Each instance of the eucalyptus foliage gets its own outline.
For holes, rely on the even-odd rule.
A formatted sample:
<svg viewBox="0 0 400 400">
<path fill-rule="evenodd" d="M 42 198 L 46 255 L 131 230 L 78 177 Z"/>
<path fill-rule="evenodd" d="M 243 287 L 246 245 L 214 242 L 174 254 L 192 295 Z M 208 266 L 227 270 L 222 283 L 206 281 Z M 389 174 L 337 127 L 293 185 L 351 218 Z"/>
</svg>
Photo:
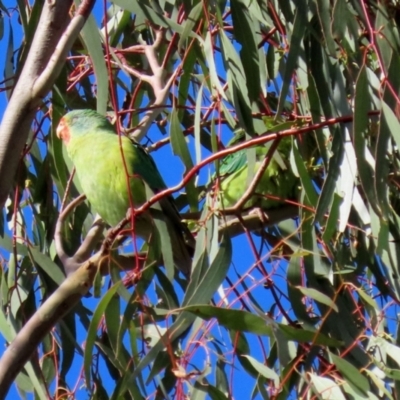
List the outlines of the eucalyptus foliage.
<svg viewBox="0 0 400 400">
<path fill-rule="evenodd" d="M 14 383 L 21 394 L 34 391 L 37 398 L 148 399 L 309 398 L 332 399 L 400 399 L 399 277 L 400 239 L 400 122 L 400 7 L 396 2 L 300 0 L 163 1 L 131 0 L 97 1 L 90 15 L 91 1 L 75 2 L 68 15 L 58 15 L 67 25 L 48 24 L 59 36 L 46 37 L 41 18 L 56 11 L 62 0 L 56 0 L 54 10 L 47 3 L 18 1 L 16 9 L 1 1 L 0 36 L 5 55 L 2 106 L 5 112 L 0 133 L 9 129 L 9 140 L 0 145 L 0 203 L 5 200 L 0 241 L 2 260 L 1 277 L 0 334 L 15 354 L 4 353 L 0 361 L 0 398 L 4 398 L 13 379 L 10 365 L 19 373 Z M 96 224 L 88 202 L 75 201 L 82 191 L 55 131 L 59 120 L 68 110 L 89 108 L 107 115 L 120 133 L 128 135 L 145 145 L 170 181 L 167 193 L 175 196 L 181 214 L 196 239 L 190 281 L 158 265 L 149 248 L 121 226 L 111 232 Z M 256 187 L 255 146 L 266 146 L 266 167 L 283 141 L 290 144 L 290 167 L 296 178 L 295 196 L 273 199 L 274 208 L 264 209 L 242 197 L 234 208 L 223 209 L 220 202 L 223 159 L 244 151 L 248 167 L 245 197 L 254 195 L 250 189 Z M 31 80 L 33 90 L 18 90 L 35 56 L 43 65 Z M 26 136 L 22 155 L 12 140 Z M 12 105 L 19 95 L 23 117 Z M 2 166 L 9 157 L 14 160 L 6 171 Z M 16 352 L 25 356 L 15 362 Z M 244 141 L 233 140 L 239 133 Z"/>
</svg>

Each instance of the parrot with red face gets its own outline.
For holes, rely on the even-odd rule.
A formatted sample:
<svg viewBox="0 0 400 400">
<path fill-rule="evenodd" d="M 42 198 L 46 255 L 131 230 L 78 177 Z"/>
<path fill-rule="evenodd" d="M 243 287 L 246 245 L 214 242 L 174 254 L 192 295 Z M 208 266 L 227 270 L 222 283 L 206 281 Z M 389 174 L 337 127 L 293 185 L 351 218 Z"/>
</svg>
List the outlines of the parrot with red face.
<svg viewBox="0 0 400 400">
<path fill-rule="evenodd" d="M 146 202 L 150 196 L 167 188 L 151 156 L 137 143 L 125 136 L 118 136 L 109 120 L 103 116 L 92 110 L 74 110 L 63 116 L 60 121 L 56 131 L 57 135 L 63 142 L 74 167 L 83 191 L 92 207 L 106 223 L 113 227 L 125 218 L 130 207 L 138 208 Z M 135 234 L 158 248 L 156 254 L 161 255 L 163 246 L 169 242 L 172 249 L 173 262 L 187 277 L 190 273 L 193 238 L 189 230 L 182 222 L 178 211 L 171 196 L 165 196 L 151 208 L 136 217 L 132 228 Z M 156 220 L 162 221 L 166 229 L 162 238 Z M 165 241 L 165 235 L 169 236 L 169 240 Z"/>
</svg>

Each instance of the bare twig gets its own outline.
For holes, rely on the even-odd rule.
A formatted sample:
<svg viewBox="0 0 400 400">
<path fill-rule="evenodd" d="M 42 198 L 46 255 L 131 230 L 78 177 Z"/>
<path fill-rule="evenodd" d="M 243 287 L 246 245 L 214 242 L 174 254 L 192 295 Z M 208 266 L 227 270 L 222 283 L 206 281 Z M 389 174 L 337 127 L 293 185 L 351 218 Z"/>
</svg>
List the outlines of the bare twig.
<svg viewBox="0 0 400 400">
<path fill-rule="evenodd" d="M 67 276 L 76 271 L 80 266 L 84 262 L 89 258 L 100 238 L 104 229 L 104 226 L 100 217 L 96 218 L 91 228 L 76 253 L 71 257 L 67 255 L 64 249 L 62 241 L 62 227 L 67 217 L 72 211 L 75 208 L 86 198 L 85 195 L 81 195 L 72 201 L 60 214 L 56 225 L 54 238 L 56 251 L 59 258 L 62 263 Z"/>
<path fill-rule="evenodd" d="M 58 256 L 64 267 L 64 270 L 67 276 L 71 271 L 75 271 L 79 266 L 77 263 L 73 262 L 72 258 L 67 255 L 64 249 L 62 241 L 62 227 L 64 222 L 66 218 L 72 211 L 75 208 L 85 199 L 85 195 L 82 195 L 72 201 L 62 212 L 59 216 L 56 224 L 54 236 L 54 240 L 56 252 Z"/>
<path fill-rule="evenodd" d="M 166 83 L 164 83 L 164 69 L 160 64 L 157 57 L 157 50 L 162 41 L 164 33 L 163 30 L 156 30 L 156 38 L 153 44 L 149 45 L 143 42 L 143 43 L 125 50 L 137 51 L 144 52 L 153 75 L 148 75 L 131 68 L 123 59 L 120 65 L 123 70 L 141 80 L 146 82 L 151 85 L 156 99 L 149 110 L 145 114 L 138 126 L 130 133 L 130 137 L 139 142 L 147 133 L 152 123 L 162 111 L 166 102 L 168 96 L 169 90 L 180 71 L 180 67 L 176 69 Z"/>
</svg>

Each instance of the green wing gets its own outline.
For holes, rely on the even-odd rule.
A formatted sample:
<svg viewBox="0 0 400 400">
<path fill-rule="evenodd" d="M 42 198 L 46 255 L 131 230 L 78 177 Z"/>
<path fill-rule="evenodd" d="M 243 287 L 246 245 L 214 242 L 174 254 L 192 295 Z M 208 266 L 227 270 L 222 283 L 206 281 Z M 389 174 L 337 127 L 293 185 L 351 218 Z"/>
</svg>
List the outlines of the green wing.
<svg viewBox="0 0 400 400">
<path fill-rule="evenodd" d="M 152 190 L 156 193 L 162 190 L 166 189 L 166 185 L 153 159 L 145 150 L 140 144 L 129 139 L 133 150 L 132 156 L 129 160 L 132 166 L 134 173 L 141 177 L 149 186 Z"/>
<path fill-rule="evenodd" d="M 246 208 L 257 206 L 267 209 L 275 207 L 281 204 L 286 199 L 294 197 L 297 180 L 290 168 L 289 158 L 291 147 L 291 138 L 283 138 L 278 146 L 277 150 L 274 155 L 257 186 L 254 193 L 245 205 Z M 235 205 L 245 193 L 248 185 L 248 162 L 245 150 L 231 154 L 222 160 L 220 168 L 221 188 L 220 196 L 223 207 L 231 207 Z M 253 176 L 258 171 L 268 151 L 267 147 L 263 146 L 256 146 L 256 161 L 254 167 Z M 236 137 L 230 142 L 235 144 L 245 139 L 244 136 Z"/>
<path fill-rule="evenodd" d="M 139 176 L 140 176 L 153 192 L 157 193 L 167 188 L 167 187 L 153 159 L 145 150 L 141 145 L 133 141 L 131 143 L 134 149 L 134 156 L 131 160 L 132 170 Z M 165 196 L 160 202 L 161 207 L 168 216 L 172 222 L 181 228 L 185 227 L 181 222 L 181 218 L 172 196 Z"/>
</svg>

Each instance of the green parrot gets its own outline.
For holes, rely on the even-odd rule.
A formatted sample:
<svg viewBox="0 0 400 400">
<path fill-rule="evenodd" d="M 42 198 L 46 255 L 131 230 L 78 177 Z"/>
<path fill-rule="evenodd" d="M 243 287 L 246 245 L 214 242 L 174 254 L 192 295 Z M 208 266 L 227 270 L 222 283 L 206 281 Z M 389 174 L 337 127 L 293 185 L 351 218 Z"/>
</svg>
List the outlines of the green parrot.
<svg viewBox="0 0 400 400">
<path fill-rule="evenodd" d="M 93 208 L 108 225 L 115 226 L 126 217 L 130 205 L 136 208 L 145 203 L 149 197 L 145 193 L 156 193 L 162 191 L 166 186 L 151 156 L 137 143 L 125 136 L 118 136 L 108 119 L 92 110 L 73 110 L 62 117 L 57 128 L 57 136 L 62 140 L 73 163 L 83 191 Z M 193 238 L 189 230 L 181 221 L 180 215 L 175 205 L 172 197 L 164 197 L 154 207 L 135 218 L 133 229 L 134 233 L 148 242 L 155 243 L 159 250 L 156 257 L 161 257 L 162 238 L 154 223 L 156 219 L 162 220 L 167 228 L 173 254 L 173 262 L 187 277 L 190 273 L 191 263 L 191 249 Z"/>
<path fill-rule="evenodd" d="M 294 175 L 290 166 L 289 158 L 291 149 L 291 139 L 285 136 L 281 141 L 271 160 L 261 178 L 252 195 L 244 206 L 245 208 L 258 207 L 265 209 L 270 209 L 282 205 L 285 199 L 295 199 L 298 178 Z M 220 193 L 221 205 L 225 208 L 232 207 L 241 199 L 248 187 L 248 159 L 245 149 L 237 152 L 233 153 L 222 159 L 219 169 L 220 185 Z M 260 145 L 255 148 L 254 176 L 260 167 L 268 151 L 267 146 Z M 228 143 L 228 147 L 235 145 L 245 140 L 244 131 L 238 134 Z"/>
</svg>

